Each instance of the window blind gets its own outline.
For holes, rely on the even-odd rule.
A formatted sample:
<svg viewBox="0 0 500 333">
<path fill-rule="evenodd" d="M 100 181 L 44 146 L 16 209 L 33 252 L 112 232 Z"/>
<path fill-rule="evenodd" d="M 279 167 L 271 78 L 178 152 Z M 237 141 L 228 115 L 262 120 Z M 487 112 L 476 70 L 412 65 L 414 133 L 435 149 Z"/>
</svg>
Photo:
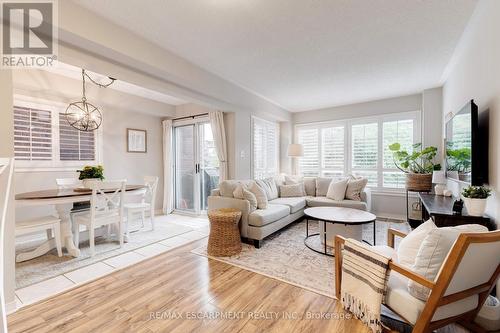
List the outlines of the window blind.
<svg viewBox="0 0 500 333">
<path fill-rule="evenodd" d="M 279 167 L 279 129 L 277 123 L 271 122 L 256 118 L 253 118 L 253 156 L 252 154 L 253 162 L 253 175 L 255 179 L 260 179 L 277 175 Z"/>
<path fill-rule="evenodd" d="M 344 132 L 344 126 L 337 126 L 339 127 L 324 128 L 321 130 L 322 134 L 321 141 L 322 152 L 321 156 L 322 160 L 322 176 L 329 177 L 342 175 L 344 171 L 345 159 Z"/>
<path fill-rule="evenodd" d="M 303 156 L 299 160 L 299 168 L 302 175 L 307 176 L 319 176 L 320 172 L 319 167 L 320 167 L 319 160 L 319 129 L 300 129 L 298 132 L 298 143 L 303 145 Z"/>
<path fill-rule="evenodd" d="M 400 144 L 403 149 L 410 150 L 413 143 L 414 129 L 414 119 L 403 119 L 405 120 L 383 121 L 383 166 L 384 170 L 383 175 L 383 187 L 404 188 L 405 184 L 405 174 L 397 169 L 393 160 L 393 154 L 388 147 L 395 142 L 401 143 Z"/>
<path fill-rule="evenodd" d="M 52 126 L 51 111 L 17 106 L 14 106 L 14 145 L 15 159 L 19 160 L 36 161 L 48 161 L 52 160 Z"/>
<path fill-rule="evenodd" d="M 61 112 L 59 115 L 59 136 L 60 146 L 59 148 L 61 161 L 93 161 L 95 158 L 95 131 L 87 132 L 80 131 L 70 126 L 65 117 Z"/>
</svg>

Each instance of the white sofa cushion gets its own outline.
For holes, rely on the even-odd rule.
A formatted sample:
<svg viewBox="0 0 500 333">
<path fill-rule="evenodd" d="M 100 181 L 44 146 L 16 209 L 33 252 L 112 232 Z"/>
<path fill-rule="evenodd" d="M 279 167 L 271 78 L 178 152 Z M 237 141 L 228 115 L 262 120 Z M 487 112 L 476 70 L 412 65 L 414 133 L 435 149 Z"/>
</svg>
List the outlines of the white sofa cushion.
<svg viewBox="0 0 500 333">
<path fill-rule="evenodd" d="M 234 198 L 239 199 L 243 199 L 248 201 L 250 205 L 250 212 L 251 212 L 257 209 L 257 200 L 255 195 L 250 191 L 247 189 L 246 185 L 239 183 L 233 193 Z"/>
<path fill-rule="evenodd" d="M 331 181 L 327 192 L 326 197 L 333 200 L 338 201 L 344 200 L 349 179 L 348 178 L 344 178 L 344 179 L 333 180 Z"/>
<path fill-rule="evenodd" d="M 327 178 L 319 177 L 317 178 L 316 179 L 316 196 L 326 196 L 328 191 L 329 186 L 332 180 L 332 178 Z"/>
<path fill-rule="evenodd" d="M 290 176 L 285 176 L 285 185 L 291 185 L 299 183 L 303 182 L 302 183 L 304 184 L 304 188 L 307 196 L 316 196 L 316 177 L 310 177 Z"/>
<path fill-rule="evenodd" d="M 282 198 L 295 197 L 304 197 L 305 195 L 304 184 L 302 183 L 298 183 L 296 184 L 288 185 L 284 185 L 280 186 L 280 197 Z"/>
<path fill-rule="evenodd" d="M 242 183 L 248 187 L 255 182 L 252 180 L 223 180 L 219 185 L 220 196 L 234 198 L 233 193 L 236 188 L 238 184 Z"/>
<path fill-rule="evenodd" d="M 344 207 L 358 209 L 363 210 L 367 210 L 367 205 L 365 202 L 352 200 L 345 200 L 337 201 L 330 199 L 326 197 L 306 197 L 307 206 L 312 207 L 330 206 L 331 207 Z"/>
<path fill-rule="evenodd" d="M 361 194 L 366 186 L 368 181 L 369 180 L 365 177 L 356 177 L 351 175 L 351 176 L 348 181 L 347 187 L 345 193 L 345 198 L 347 199 L 361 201 Z"/>
<path fill-rule="evenodd" d="M 410 268 L 412 267 L 414 263 L 416 258 L 421 244 L 430 232 L 432 230 L 437 228 L 432 219 L 425 222 L 412 231 L 405 237 L 400 241 L 399 245 L 397 250 L 398 254 L 399 263 L 404 266 Z"/>
<path fill-rule="evenodd" d="M 249 187 L 248 185 L 248 190 L 254 194 L 257 200 L 257 208 L 260 209 L 266 209 L 268 205 L 268 201 L 267 196 L 264 190 L 254 182 L 252 182 L 252 183 Z"/>
<path fill-rule="evenodd" d="M 488 232 L 487 228 L 481 225 L 474 224 L 451 227 L 438 228 L 431 230 L 420 246 L 415 262 L 411 269 L 415 272 L 423 276 L 432 281 L 434 281 L 438 274 L 448 254 L 456 240 L 461 233 L 474 232 Z M 410 294 L 417 298 L 426 301 L 429 295 L 429 289 L 411 280 L 407 283 Z"/>
<path fill-rule="evenodd" d="M 269 201 L 269 204 L 276 204 L 285 205 L 289 206 L 291 215 L 292 214 L 306 207 L 306 201 L 305 197 L 289 197 L 287 198 L 280 198 Z"/>
<path fill-rule="evenodd" d="M 407 286 L 409 280 L 397 272 L 391 271 L 387 285 L 385 304 L 398 313 L 402 317 L 412 324 L 415 324 L 422 312 L 425 306 L 425 302 L 416 298 L 409 293 Z M 439 307 L 435 313 L 432 320 L 434 321 L 443 319 L 458 315 L 473 309 L 477 306 L 478 299 L 476 294 L 465 299 Z"/>
<path fill-rule="evenodd" d="M 269 224 L 287 216 L 290 214 L 290 210 L 289 206 L 285 205 L 275 204 L 269 204 L 266 209 L 258 209 L 253 212 L 249 215 L 248 223 L 253 226 L 260 227 Z"/>
<path fill-rule="evenodd" d="M 265 192 L 268 200 L 272 200 L 278 198 L 278 190 L 275 179 L 272 177 L 268 178 L 259 180 L 256 180 L 257 183 Z"/>
</svg>

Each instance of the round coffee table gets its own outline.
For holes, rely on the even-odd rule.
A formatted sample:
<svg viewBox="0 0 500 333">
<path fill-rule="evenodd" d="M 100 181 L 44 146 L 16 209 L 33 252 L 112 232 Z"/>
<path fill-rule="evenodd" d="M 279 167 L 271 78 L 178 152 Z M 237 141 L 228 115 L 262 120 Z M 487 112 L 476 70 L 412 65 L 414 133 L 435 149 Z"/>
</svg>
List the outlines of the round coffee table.
<svg viewBox="0 0 500 333">
<path fill-rule="evenodd" d="M 334 256 L 334 254 L 328 252 L 327 237 L 327 224 L 342 224 L 347 228 L 362 228 L 363 224 L 373 223 L 373 245 L 375 245 L 376 229 L 375 222 L 376 224 L 376 216 L 371 213 L 357 209 L 341 207 L 312 207 L 304 210 L 306 217 L 306 236 L 303 243 L 310 249 L 318 253 L 325 254 L 325 255 Z M 309 234 L 309 220 L 316 220 L 324 224 L 324 228 L 323 236 L 324 246 L 323 251 L 315 248 L 309 244 L 307 240 L 317 236 L 321 237 L 320 233 Z"/>
</svg>

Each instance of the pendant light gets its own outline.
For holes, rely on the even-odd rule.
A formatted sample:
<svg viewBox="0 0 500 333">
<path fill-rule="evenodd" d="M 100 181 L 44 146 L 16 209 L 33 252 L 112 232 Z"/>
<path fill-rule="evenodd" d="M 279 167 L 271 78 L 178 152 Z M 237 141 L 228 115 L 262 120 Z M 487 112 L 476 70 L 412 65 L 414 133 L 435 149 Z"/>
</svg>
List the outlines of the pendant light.
<svg viewBox="0 0 500 333">
<path fill-rule="evenodd" d="M 93 83 L 100 87 L 106 88 L 113 84 L 116 79 L 109 77 L 110 82 L 106 84 L 101 84 L 92 79 L 85 71 L 85 69 L 82 69 L 82 97 L 81 101 L 73 102 L 68 105 L 65 114 L 66 119 L 69 125 L 80 131 L 88 132 L 93 131 L 99 128 L 102 122 L 102 115 L 98 107 L 88 102 L 86 98 L 86 77 Z"/>
</svg>

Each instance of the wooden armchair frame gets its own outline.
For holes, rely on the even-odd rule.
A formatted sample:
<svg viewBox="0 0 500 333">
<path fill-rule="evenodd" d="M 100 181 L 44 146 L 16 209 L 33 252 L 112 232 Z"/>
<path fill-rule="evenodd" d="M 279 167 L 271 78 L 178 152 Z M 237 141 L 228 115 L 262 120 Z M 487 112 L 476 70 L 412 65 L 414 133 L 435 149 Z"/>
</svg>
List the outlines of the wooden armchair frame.
<svg viewBox="0 0 500 333">
<path fill-rule="evenodd" d="M 444 295 L 457 269 L 469 246 L 476 243 L 483 243 L 496 242 L 500 241 L 500 230 L 486 233 L 465 233 L 460 235 L 451 250 L 447 259 L 444 263 L 441 272 L 435 281 L 431 281 L 420 275 L 398 264 L 391 261 L 389 263 L 389 268 L 410 279 L 432 290 L 423 310 L 413 327 L 412 333 L 420 333 L 431 332 L 436 329 L 447 325 L 451 323 L 457 322 L 475 332 L 485 332 L 482 328 L 474 324 L 474 320 L 489 294 L 495 285 L 500 273 L 500 265 L 498 265 L 493 274 L 487 282 L 453 294 Z M 478 295 L 478 306 L 475 308 L 460 315 L 436 321 L 431 321 L 438 307 L 464 299 L 474 295 Z M 340 299 L 342 276 L 342 248 L 345 242 L 345 238 L 338 235 L 335 238 L 335 250 L 336 298 Z M 404 237 L 407 235 L 400 231 L 390 228 L 388 231 L 388 245 L 394 248 L 394 244 L 395 236 Z M 390 309 L 397 314 L 396 309 Z"/>
</svg>

